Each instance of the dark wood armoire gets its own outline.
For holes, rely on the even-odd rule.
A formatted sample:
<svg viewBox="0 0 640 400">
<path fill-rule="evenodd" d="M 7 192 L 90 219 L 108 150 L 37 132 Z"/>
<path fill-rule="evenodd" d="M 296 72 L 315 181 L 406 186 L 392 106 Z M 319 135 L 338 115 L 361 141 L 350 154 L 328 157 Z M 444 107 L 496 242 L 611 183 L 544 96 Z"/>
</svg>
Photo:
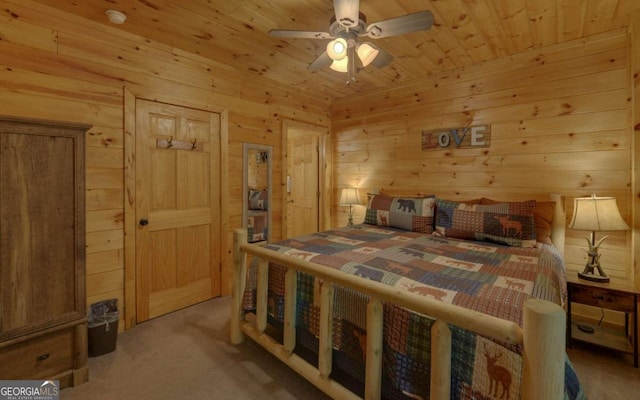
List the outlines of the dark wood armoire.
<svg viewBox="0 0 640 400">
<path fill-rule="evenodd" d="M 85 181 L 84 140 L 89 126 L 67 123 L 0 117 L 0 378 L 8 380 L 21 379 L 58 379 L 62 387 L 79 384 L 88 380 L 87 359 L 87 332 L 85 278 Z"/>
</svg>

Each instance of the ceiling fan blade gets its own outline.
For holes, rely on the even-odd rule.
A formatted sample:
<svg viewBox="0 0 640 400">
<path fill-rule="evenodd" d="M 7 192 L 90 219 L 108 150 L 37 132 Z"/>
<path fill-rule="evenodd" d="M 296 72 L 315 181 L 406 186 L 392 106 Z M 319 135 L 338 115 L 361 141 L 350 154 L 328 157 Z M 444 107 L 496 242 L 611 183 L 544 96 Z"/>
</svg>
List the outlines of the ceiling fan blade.
<svg viewBox="0 0 640 400">
<path fill-rule="evenodd" d="M 367 43 L 371 46 L 378 51 L 378 53 L 374 60 L 370 64 L 378 68 L 382 68 L 388 65 L 393 61 L 394 57 L 390 54 L 376 45 L 372 43 Z"/>
<path fill-rule="evenodd" d="M 372 38 L 384 38 L 408 33 L 427 30 L 433 25 L 433 16 L 429 10 L 418 12 L 394 18 L 373 23 L 368 26 L 366 30 L 366 35 Z"/>
<path fill-rule="evenodd" d="M 319 32 L 296 30 L 285 30 L 276 29 L 268 31 L 268 34 L 273 37 L 292 38 L 315 39 L 330 39 L 334 37 L 326 32 Z"/>
<path fill-rule="evenodd" d="M 337 22 L 343 26 L 347 28 L 357 27 L 359 23 L 359 0 L 334 0 L 334 9 Z"/>
<path fill-rule="evenodd" d="M 324 67 L 330 65 L 333 61 L 329 56 L 327 52 L 325 51 L 308 66 L 307 69 L 312 70 L 316 70 Z"/>
</svg>

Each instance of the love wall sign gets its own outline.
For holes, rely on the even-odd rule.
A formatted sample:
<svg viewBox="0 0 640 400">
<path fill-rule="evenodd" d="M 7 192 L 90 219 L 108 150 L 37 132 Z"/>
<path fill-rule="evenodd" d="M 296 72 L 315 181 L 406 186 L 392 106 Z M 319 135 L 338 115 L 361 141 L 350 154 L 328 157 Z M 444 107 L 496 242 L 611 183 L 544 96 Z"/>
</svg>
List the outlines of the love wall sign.
<svg viewBox="0 0 640 400">
<path fill-rule="evenodd" d="M 453 147 L 456 148 L 472 148 L 489 147 L 491 134 L 490 125 L 481 125 L 477 126 L 452 128 L 441 129 L 429 131 L 422 131 L 422 150 L 444 149 Z"/>
</svg>

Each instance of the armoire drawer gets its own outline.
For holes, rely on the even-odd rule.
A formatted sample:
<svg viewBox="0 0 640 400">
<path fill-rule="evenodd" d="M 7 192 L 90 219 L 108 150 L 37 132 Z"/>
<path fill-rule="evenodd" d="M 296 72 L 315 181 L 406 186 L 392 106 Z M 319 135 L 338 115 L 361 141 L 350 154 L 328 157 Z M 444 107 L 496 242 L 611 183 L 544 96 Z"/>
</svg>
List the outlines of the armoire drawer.
<svg viewBox="0 0 640 400">
<path fill-rule="evenodd" d="M 4 380 L 23 379 L 42 379 L 55 376 L 73 368 L 74 342 L 74 329 L 65 329 L 60 331 L 49 333 L 43 336 L 34 338 L 0 349 L 0 375 Z"/>
</svg>

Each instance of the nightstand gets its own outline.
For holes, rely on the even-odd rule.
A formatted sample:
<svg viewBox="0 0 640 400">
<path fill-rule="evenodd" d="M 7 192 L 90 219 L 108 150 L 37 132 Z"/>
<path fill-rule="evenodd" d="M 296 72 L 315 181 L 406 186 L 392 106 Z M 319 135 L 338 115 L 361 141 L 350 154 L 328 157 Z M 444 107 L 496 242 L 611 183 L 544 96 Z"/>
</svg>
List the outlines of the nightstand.
<svg viewBox="0 0 640 400">
<path fill-rule="evenodd" d="M 567 308 L 567 346 L 571 346 L 572 340 L 578 340 L 632 354 L 634 362 L 634 367 L 638 368 L 638 342 L 636 338 L 638 330 L 638 298 L 640 291 L 631 286 L 614 285 L 609 283 L 602 283 L 592 282 L 568 275 L 567 280 L 568 297 Z M 571 316 L 571 309 L 572 303 L 579 303 L 609 310 L 613 310 L 625 313 L 625 326 L 619 328 L 601 325 L 591 322 L 586 322 L 576 316 Z M 585 326 L 593 328 L 593 333 L 583 331 L 579 326 Z"/>
</svg>

